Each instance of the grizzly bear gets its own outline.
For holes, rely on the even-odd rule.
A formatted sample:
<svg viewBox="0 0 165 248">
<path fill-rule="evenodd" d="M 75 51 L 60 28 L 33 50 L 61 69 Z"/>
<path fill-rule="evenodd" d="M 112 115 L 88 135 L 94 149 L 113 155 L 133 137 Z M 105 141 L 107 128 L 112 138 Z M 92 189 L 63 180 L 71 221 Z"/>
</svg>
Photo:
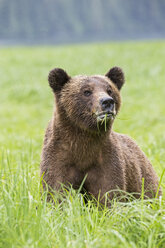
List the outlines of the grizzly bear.
<svg viewBox="0 0 165 248">
<path fill-rule="evenodd" d="M 156 195 L 157 190 L 159 190 L 158 195 L 162 193 L 158 186 L 158 178 L 151 164 L 145 155 L 134 141 L 126 135 L 117 133 L 112 130 L 112 126 L 116 116 L 119 111 L 121 103 L 120 91 L 125 81 L 122 69 L 118 67 L 112 67 L 105 76 L 98 75 L 90 76 L 80 76 L 70 77 L 63 69 L 57 68 L 50 71 L 48 78 L 49 84 L 53 91 L 55 99 L 55 109 L 46 131 L 42 153 L 41 164 L 41 175 L 49 188 L 57 191 L 61 191 L 61 185 L 71 185 L 75 189 L 79 188 L 85 176 L 86 176 L 83 187 L 87 193 L 97 199 L 104 203 L 106 193 L 109 192 L 108 197 L 111 200 L 117 190 L 134 194 L 138 198 L 142 190 L 142 178 L 144 178 L 143 188 L 145 192 L 145 196 L 151 198 Z"/>
</svg>

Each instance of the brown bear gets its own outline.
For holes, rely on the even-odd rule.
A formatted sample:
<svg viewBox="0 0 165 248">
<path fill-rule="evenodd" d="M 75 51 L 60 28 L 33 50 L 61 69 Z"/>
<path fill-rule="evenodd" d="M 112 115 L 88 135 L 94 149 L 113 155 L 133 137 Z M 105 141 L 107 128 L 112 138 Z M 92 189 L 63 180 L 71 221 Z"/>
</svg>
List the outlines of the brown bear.
<svg viewBox="0 0 165 248">
<path fill-rule="evenodd" d="M 105 199 L 105 193 L 109 192 L 108 197 L 112 199 L 116 190 L 137 194 L 139 198 L 142 188 L 142 178 L 144 178 L 144 186 L 145 196 L 151 198 L 155 196 L 158 188 L 158 178 L 151 164 L 145 155 L 138 146 L 132 139 L 125 135 L 117 133 L 112 130 L 112 126 L 121 104 L 120 90 L 125 82 L 124 74 L 121 68 L 117 67 L 112 67 L 105 76 L 98 75 L 90 76 L 79 76 L 71 77 L 62 69 L 56 68 L 50 71 L 48 78 L 49 84 L 53 91 L 55 99 L 55 108 L 53 116 L 47 128 L 42 152 L 41 167 L 41 175 L 51 190 L 61 190 L 61 184 L 70 185 L 75 189 L 79 188 L 85 176 L 86 178 L 83 186 L 86 192 L 98 199 L 103 203 Z M 160 188 L 158 195 L 162 194 Z"/>
</svg>

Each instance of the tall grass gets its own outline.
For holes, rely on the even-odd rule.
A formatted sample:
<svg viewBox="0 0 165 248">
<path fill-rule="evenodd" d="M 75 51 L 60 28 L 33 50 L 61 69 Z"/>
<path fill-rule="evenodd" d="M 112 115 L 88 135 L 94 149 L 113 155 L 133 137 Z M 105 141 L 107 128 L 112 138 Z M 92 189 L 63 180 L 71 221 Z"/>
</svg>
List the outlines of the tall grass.
<svg viewBox="0 0 165 248">
<path fill-rule="evenodd" d="M 39 166 L 42 143 L 45 127 L 52 113 L 53 98 L 47 82 L 48 71 L 54 67 L 63 67 L 70 75 L 83 74 L 105 74 L 109 68 L 115 65 L 122 67 L 126 74 L 126 83 L 121 92 L 123 99 L 123 105 L 120 114 L 115 121 L 114 130 L 130 135 L 135 139 L 148 156 L 161 180 L 161 185 L 164 191 L 165 185 L 165 178 L 161 176 L 164 170 L 165 158 L 164 154 L 165 140 L 164 126 L 165 120 L 165 110 L 164 97 L 165 93 L 164 80 L 165 42 L 157 42 L 149 43 L 138 43 L 94 44 L 89 45 L 58 47 L 7 48 L 0 51 L 1 75 L 0 85 L 1 89 L 1 96 L 0 113 L 1 117 L 0 130 L 0 247 L 22 247 L 79 247 L 131 247 L 161 248 L 165 247 L 165 204 L 164 193 L 161 199 L 145 200 L 142 193 L 140 200 L 131 199 L 126 204 L 113 200 L 110 208 L 103 206 L 91 199 L 85 204 L 84 199 L 80 193 L 73 190 L 66 190 L 60 204 L 57 200 L 57 193 L 54 197 L 55 203 L 46 202 L 48 192 L 42 192 L 39 174 Z"/>
<path fill-rule="evenodd" d="M 57 196 L 54 196 L 54 204 L 47 202 L 47 192 L 41 192 L 40 179 L 36 177 L 32 167 L 23 159 L 21 163 L 13 170 L 10 160 L 10 156 L 8 153 L 7 160 L 3 159 L 2 162 L 0 187 L 1 191 L 1 197 L 0 204 L 1 208 L 0 215 L 0 243 L 1 247 L 159 247 L 163 247 L 165 243 L 165 201 L 161 199 L 145 200 L 142 198 L 139 200 L 132 199 L 126 203 L 121 203 L 114 200 L 110 209 L 100 205 L 91 200 L 86 204 L 81 194 L 76 192 L 72 189 L 64 193 L 61 204 L 56 200 Z"/>
</svg>

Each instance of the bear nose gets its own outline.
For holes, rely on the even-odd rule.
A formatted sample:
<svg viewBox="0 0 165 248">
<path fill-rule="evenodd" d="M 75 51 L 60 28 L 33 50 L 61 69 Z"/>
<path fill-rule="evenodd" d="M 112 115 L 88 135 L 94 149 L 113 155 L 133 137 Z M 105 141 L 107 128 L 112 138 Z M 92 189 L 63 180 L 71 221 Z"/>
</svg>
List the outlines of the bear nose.
<svg viewBox="0 0 165 248">
<path fill-rule="evenodd" d="M 102 98 L 100 101 L 101 105 L 103 111 L 108 110 L 112 111 L 114 107 L 114 101 L 112 97 L 104 97 L 106 98 Z"/>
</svg>

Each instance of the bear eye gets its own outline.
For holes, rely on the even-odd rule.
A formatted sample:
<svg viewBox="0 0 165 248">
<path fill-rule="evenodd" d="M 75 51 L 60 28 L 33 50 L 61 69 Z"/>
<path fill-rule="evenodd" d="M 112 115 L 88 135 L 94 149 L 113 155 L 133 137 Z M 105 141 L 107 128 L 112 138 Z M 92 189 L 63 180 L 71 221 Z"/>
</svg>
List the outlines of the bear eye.
<svg viewBox="0 0 165 248">
<path fill-rule="evenodd" d="M 89 90 L 85 90 L 84 93 L 85 96 L 89 96 L 93 93 Z"/>
<path fill-rule="evenodd" d="M 107 91 L 108 95 L 111 95 L 112 93 L 112 92 L 109 88 Z"/>
</svg>

